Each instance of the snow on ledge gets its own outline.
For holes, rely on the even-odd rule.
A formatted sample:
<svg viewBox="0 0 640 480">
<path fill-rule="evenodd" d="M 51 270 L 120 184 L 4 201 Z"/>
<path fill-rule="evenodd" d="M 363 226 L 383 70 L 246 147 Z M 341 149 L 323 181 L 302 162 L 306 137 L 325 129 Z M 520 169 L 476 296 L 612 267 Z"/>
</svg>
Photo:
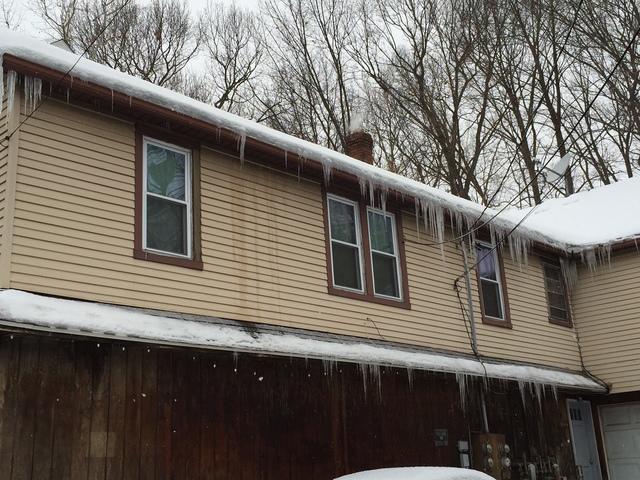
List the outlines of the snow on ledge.
<svg viewBox="0 0 640 480">
<path fill-rule="evenodd" d="M 493 478 L 484 473 L 474 470 L 449 467 L 404 467 L 400 468 L 389 468 L 365 471 L 340 477 L 334 480 L 493 480 Z"/>
<path fill-rule="evenodd" d="M 532 366 L 487 362 L 481 363 L 474 358 L 456 357 L 423 351 L 349 341 L 342 342 L 287 333 L 265 332 L 250 332 L 238 326 L 160 316 L 125 308 L 96 303 L 47 297 L 17 290 L 2 290 L 0 294 L 0 324 L 18 327 L 62 331 L 66 333 L 226 350 L 303 357 L 366 364 L 385 365 L 413 369 L 445 372 L 483 377 L 486 373 L 489 377 L 598 392 L 605 392 L 604 386 L 581 374 Z"/>
</svg>

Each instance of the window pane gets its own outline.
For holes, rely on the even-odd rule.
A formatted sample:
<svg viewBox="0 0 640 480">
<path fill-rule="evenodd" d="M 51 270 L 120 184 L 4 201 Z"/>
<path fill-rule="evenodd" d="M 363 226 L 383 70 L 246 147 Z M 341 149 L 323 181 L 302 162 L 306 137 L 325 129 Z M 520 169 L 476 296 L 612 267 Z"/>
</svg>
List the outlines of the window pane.
<svg viewBox="0 0 640 480">
<path fill-rule="evenodd" d="M 374 278 L 374 289 L 376 294 L 389 296 L 399 298 L 400 295 L 399 290 L 396 258 L 380 254 L 372 253 L 373 270 Z"/>
<path fill-rule="evenodd" d="M 187 254 L 187 214 L 186 205 L 163 199 L 151 196 L 147 196 L 147 248 L 185 255 Z"/>
<path fill-rule="evenodd" d="M 391 254 L 394 254 L 394 246 L 392 222 L 392 218 L 376 212 L 368 211 L 368 220 L 371 244 L 371 249 L 384 252 Z"/>
<path fill-rule="evenodd" d="M 568 316 L 566 310 L 553 307 L 550 307 L 550 313 L 553 318 L 558 319 L 564 320 L 568 320 Z"/>
<path fill-rule="evenodd" d="M 185 166 L 186 160 L 185 155 L 153 144 L 147 144 L 147 191 L 153 193 L 181 200 L 185 200 Z"/>
<path fill-rule="evenodd" d="M 544 265 L 545 285 L 547 292 L 547 297 L 549 305 L 549 312 L 551 317 L 565 320 L 568 319 L 568 308 L 566 300 L 564 286 L 561 269 L 559 267 L 551 265 Z"/>
<path fill-rule="evenodd" d="M 495 263 L 495 250 L 489 248 L 482 245 L 478 245 L 476 249 L 479 274 L 481 278 L 485 278 L 495 280 L 497 280 L 497 271 Z"/>
<path fill-rule="evenodd" d="M 358 290 L 362 290 L 360 267 L 359 248 L 337 243 L 332 241 L 332 254 L 334 281 L 335 286 L 350 288 Z"/>
<path fill-rule="evenodd" d="M 502 319 L 503 317 L 501 301 L 500 296 L 499 285 L 493 282 L 481 280 L 481 286 L 483 302 L 484 312 L 485 315 L 490 317 Z"/>
<path fill-rule="evenodd" d="M 564 294 L 555 293 L 551 292 L 548 292 L 548 298 L 550 306 L 563 309 L 566 309 L 565 297 Z"/>
<path fill-rule="evenodd" d="M 331 235 L 332 239 L 343 241 L 353 244 L 357 244 L 357 240 L 355 220 L 355 210 L 353 205 L 344 203 L 329 199 L 329 211 L 331 231 Z"/>
</svg>

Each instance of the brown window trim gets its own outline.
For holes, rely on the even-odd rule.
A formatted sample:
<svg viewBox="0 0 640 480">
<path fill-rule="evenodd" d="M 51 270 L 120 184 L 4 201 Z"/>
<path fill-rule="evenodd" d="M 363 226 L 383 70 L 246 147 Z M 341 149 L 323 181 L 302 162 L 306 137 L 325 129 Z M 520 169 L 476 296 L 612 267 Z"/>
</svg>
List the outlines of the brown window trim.
<svg viewBox="0 0 640 480">
<path fill-rule="evenodd" d="M 390 206 L 387 210 L 395 215 L 396 229 L 401 275 L 402 299 L 396 300 L 379 297 L 374 294 L 372 266 L 370 261 L 371 255 L 368 226 L 367 209 L 368 205 L 360 196 L 348 191 L 335 188 L 328 191 L 324 186 L 322 190 L 323 218 L 325 233 L 326 268 L 328 285 L 328 293 L 332 295 L 379 304 L 407 309 L 411 309 L 404 242 L 401 211 Z M 327 196 L 328 192 L 351 200 L 357 203 L 359 211 L 360 223 L 362 234 L 362 244 L 364 260 L 364 293 L 355 292 L 342 289 L 333 285 L 332 271 L 331 242 L 329 228 Z"/>
<path fill-rule="evenodd" d="M 203 270 L 203 264 L 201 254 L 200 170 L 200 146 L 189 139 L 177 134 L 152 127 L 140 125 L 136 125 L 135 132 L 135 212 L 133 257 L 137 259 L 198 270 Z M 184 258 L 144 251 L 142 239 L 144 227 L 142 223 L 143 189 L 143 136 L 146 136 L 191 150 L 192 154 L 192 229 L 192 246 L 193 258 Z"/>
<path fill-rule="evenodd" d="M 478 265 L 475 267 L 479 301 L 481 309 L 481 313 L 482 323 L 487 325 L 510 329 L 513 329 L 510 312 L 506 283 L 506 278 L 502 253 L 499 246 L 495 249 L 498 260 L 498 266 L 500 270 L 500 285 L 503 299 L 504 319 L 501 319 L 485 315 L 485 311 L 482 292 L 482 285 Z M 480 243 L 492 244 L 489 240 L 480 239 Z"/>
<path fill-rule="evenodd" d="M 541 255 L 540 257 L 542 266 L 543 286 L 545 292 L 545 296 L 547 304 L 547 310 L 549 323 L 568 328 L 573 328 L 572 316 L 570 300 L 567 287 L 560 263 L 559 258 L 557 257 L 551 257 L 547 255 Z M 562 283 L 567 311 L 568 319 L 563 319 L 555 317 L 551 314 L 551 307 L 548 296 L 548 291 L 546 285 L 546 276 L 544 270 L 545 264 L 560 269 Z"/>
</svg>

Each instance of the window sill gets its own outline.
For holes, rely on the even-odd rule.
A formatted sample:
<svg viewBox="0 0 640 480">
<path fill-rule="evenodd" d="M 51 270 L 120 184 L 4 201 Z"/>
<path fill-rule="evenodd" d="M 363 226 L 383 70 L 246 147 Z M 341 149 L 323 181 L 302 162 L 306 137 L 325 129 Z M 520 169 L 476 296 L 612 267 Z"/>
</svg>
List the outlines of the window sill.
<svg viewBox="0 0 640 480">
<path fill-rule="evenodd" d="M 488 325 L 495 326 L 503 328 L 511 329 L 513 328 L 510 319 L 506 318 L 507 319 L 501 319 L 493 317 L 482 315 L 482 323 Z"/>
<path fill-rule="evenodd" d="M 175 257 L 149 252 L 142 250 L 134 249 L 133 256 L 136 259 L 149 261 L 159 263 L 176 266 L 203 271 L 203 262 L 200 260 Z"/>
<path fill-rule="evenodd" d="M 330 286 L 328 288 L 328 293 L 331 295 L 372 303 L 410 310 L 411 308 L 410 302 L 406 299 L 394 300 L 387 298 L 383 298 L 365 293 L 359 293 Z"/>
<path fill-rule="evenodd" d="M 571 321 L 572 320 L 553 318 L 555 317 L 549 317 L 548 319 L 550 324 L 561 326 L 567 328 L 573 328 L 573 325 Z"/>
</svg>

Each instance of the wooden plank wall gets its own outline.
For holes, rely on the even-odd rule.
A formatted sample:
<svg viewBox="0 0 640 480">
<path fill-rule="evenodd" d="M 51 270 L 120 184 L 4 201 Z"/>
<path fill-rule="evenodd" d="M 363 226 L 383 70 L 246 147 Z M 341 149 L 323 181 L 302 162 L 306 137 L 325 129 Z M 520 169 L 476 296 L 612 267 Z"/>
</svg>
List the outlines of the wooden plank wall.
<svg viewBox="0 0 640 480">
<path fill-rule="evenodd" d="M 457 402 L 457 387 L 452 377 L 416 375 L 410 390 L 406 371 L 384 369 L 379 386 L 369 375 L 366 392 L 358 365 L 340 365 L 328 372 L 322 362 L 234 354 L 223 352 L 148 347 L 140 344 L 105 343 L 5 334 L 0 341 L 0 479 L 35 479 L 310 479 L 327 480 L 347 471 L 388 465 L 451 464 L 456 460 L 455 447 L 434 447 L 432 428 L 449 428 L 453 440 L 466 434 Z M 429 402 L 419 400 L 429 395 Z"/>
<path fill-rule="evenodd" d="M 5 333 L 0 334 L 0 478 L 4 480 L 113 479 L 217 479 L 330 480 L 343 473 L 373 468 L 418 465 L 458 465 L 456 441 L 467 438 L 469 428 L 479 429 L 479 417 L 468 410 L 466 420 L 460 405 L 458 387 L 453 375 L 414 372 L 410 380 L 405 369 L 380 368 L 379 383 L 373 369 L 364 373 L 359 365 L 345 364 L 328 365 L 317 361 L 150 346 L 141 344 Z M 493 428 L 502 430 L 518 455 L 551 455 L 561 447 L 567 429 L 554 425 L 546 436 L 542 418 L 557 422 L 560 402 L 545 406 L 545 415 L 528 415 L 538 424 L 526 424 L 516 388 L 490 401 L 490 416 Z M 435 446 L 433 429 L 448 428 L 449 446 Z"/>
</svg>

